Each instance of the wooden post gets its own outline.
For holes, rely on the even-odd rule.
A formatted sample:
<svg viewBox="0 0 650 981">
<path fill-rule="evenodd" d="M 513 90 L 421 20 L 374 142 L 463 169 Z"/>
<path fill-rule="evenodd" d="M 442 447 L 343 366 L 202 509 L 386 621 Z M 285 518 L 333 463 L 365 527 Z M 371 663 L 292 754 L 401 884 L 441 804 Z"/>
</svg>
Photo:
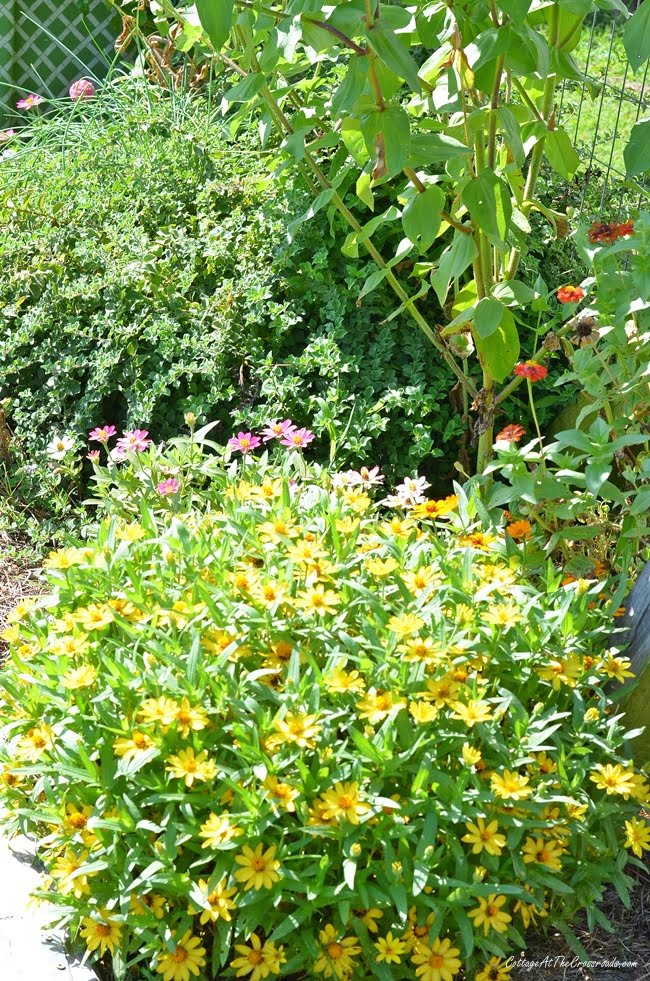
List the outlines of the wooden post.
<svg viewBox="0 0 650 981">
<path fill-rule="evenodd" d="M 645 727 L 645 732 L 632 741 L 631 746 L 636 763 L 640 765 L 650 760 L 650 561 L 643 569 L 625 602 L 626 612 L 620 623 L 621 630 L 617 629 L 610 637 L 612 646 L 624 648 L 623 654 L 632 661 L 631 668 L 635 676 L 630 682 L 636 682 L 636 686 L 622 703 L 625 713 L 626 728 L 630 730 Z"/>
</svg>

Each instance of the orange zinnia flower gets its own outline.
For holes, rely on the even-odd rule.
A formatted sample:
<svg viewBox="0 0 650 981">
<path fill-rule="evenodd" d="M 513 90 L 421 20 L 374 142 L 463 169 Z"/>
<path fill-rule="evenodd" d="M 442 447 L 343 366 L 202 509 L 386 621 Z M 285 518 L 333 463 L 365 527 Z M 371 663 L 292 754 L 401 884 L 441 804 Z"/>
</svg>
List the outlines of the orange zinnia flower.
<svg viewBox="0 0 650 981">
<path fill-rule="evenodd" d="M 502 429 L 496 436 L 496 441 L 505 440 L 511 442 L 519 442 L 526 432 L 526 431 L 520 424 L 509 424 Z"/>
<path fill-rule="evenodd" d="M 515 521 L 506 526 L 506 530 L 511 537 L 515 540 L 529 540 L 532 534 L 532 527 L 531 523 L 524 519 L 522 520 Z"/>
<path fill-rule="evenodd" d="M 528 378 L 531 381 L 536 381 L 544 379 L 547 375 L 548 371 L 546 367 L 534 361 L 530 360 L 525 362 L 517 364 L 514 369 L 514 374 L 520 377 Z"/>
<path fill-rule="evenodd" d="M 583 290 L 579 287 L 572 286 L 568 284 L 558 289 L 556 294 L 558 301 L 564 304 L 567 303 L 578 303 L 584 298 L 585 294 Z"/>
</svg>

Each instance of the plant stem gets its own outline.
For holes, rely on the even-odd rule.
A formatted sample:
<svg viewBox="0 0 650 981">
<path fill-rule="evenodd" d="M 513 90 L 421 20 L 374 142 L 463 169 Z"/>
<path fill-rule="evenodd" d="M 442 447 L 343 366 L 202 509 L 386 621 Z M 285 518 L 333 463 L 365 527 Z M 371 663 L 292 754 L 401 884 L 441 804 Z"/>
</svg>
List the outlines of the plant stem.
<svg viewBox="0 0 650 981">
<path fill-rule="evenodd" d="M 528 388 L 529 402 L 536 432 L 539 440 L 540 450 L 540 461 L 543 472 L 546 473 L 546 468 L 543 443 L 541 431 L 537 417 L 533 392 L 532 384 L 530 379 L 526 379 Z"/>
<path fill-rule="evenodd" d="M 496 135 L 497 113 L 501 83 L 504 67 L 505 59 L 505 55 L 500 55 L 497 60 L 495 70 L 495 77 L 491 95 L 488 137 L 488 166 L 494 170 L 496 153 Z"/>
</svg>

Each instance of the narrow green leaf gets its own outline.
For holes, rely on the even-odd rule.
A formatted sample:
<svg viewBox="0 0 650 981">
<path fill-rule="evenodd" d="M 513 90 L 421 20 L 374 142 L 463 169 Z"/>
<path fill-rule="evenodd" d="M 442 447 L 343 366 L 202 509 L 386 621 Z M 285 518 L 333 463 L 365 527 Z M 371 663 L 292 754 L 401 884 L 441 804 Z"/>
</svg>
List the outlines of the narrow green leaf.
<svg viewBox="0 0 650 981">
<path fill-rule="evenodd" d="M 224 100 L 230 103 L 239 102 L 247 102 L 251 100 L 258 94 L 265 83 L 266 79 L 262 73 L 250 73 L 238 83 L 224 93 Z"/>
</svg>

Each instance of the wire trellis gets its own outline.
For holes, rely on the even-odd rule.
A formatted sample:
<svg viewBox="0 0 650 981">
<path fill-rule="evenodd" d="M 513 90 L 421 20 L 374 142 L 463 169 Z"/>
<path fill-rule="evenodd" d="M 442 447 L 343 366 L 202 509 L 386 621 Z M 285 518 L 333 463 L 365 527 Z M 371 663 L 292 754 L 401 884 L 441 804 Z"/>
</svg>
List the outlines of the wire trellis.
<svg viewBox="0 0 650 981">
<path fill-rule="evenodd" d="M 578 209 L 583 210 L 588 190 L 594 181 L 600 193 L 599 210 L 609 218 L 618 220 L 639 208 L 650 199 L 650 179 L 641 177 L 631 178 L 626 177 L 623 152 L 634 124 L 650 112 L 650 91 L 648 87 L 648 61 L 639 73 L 632 73 L 622 46 L 622 37 L 626 20 L 620 15 L 610 15 L 604 20 L 598 11 L 592 15 L 585 40 L 573 54 L 583 76 L 581 80 L 565 80 L 561 88 L 558 115 L 581 156 L 582 165 L 577 178 L 581 187 Z"/>
</svg>

